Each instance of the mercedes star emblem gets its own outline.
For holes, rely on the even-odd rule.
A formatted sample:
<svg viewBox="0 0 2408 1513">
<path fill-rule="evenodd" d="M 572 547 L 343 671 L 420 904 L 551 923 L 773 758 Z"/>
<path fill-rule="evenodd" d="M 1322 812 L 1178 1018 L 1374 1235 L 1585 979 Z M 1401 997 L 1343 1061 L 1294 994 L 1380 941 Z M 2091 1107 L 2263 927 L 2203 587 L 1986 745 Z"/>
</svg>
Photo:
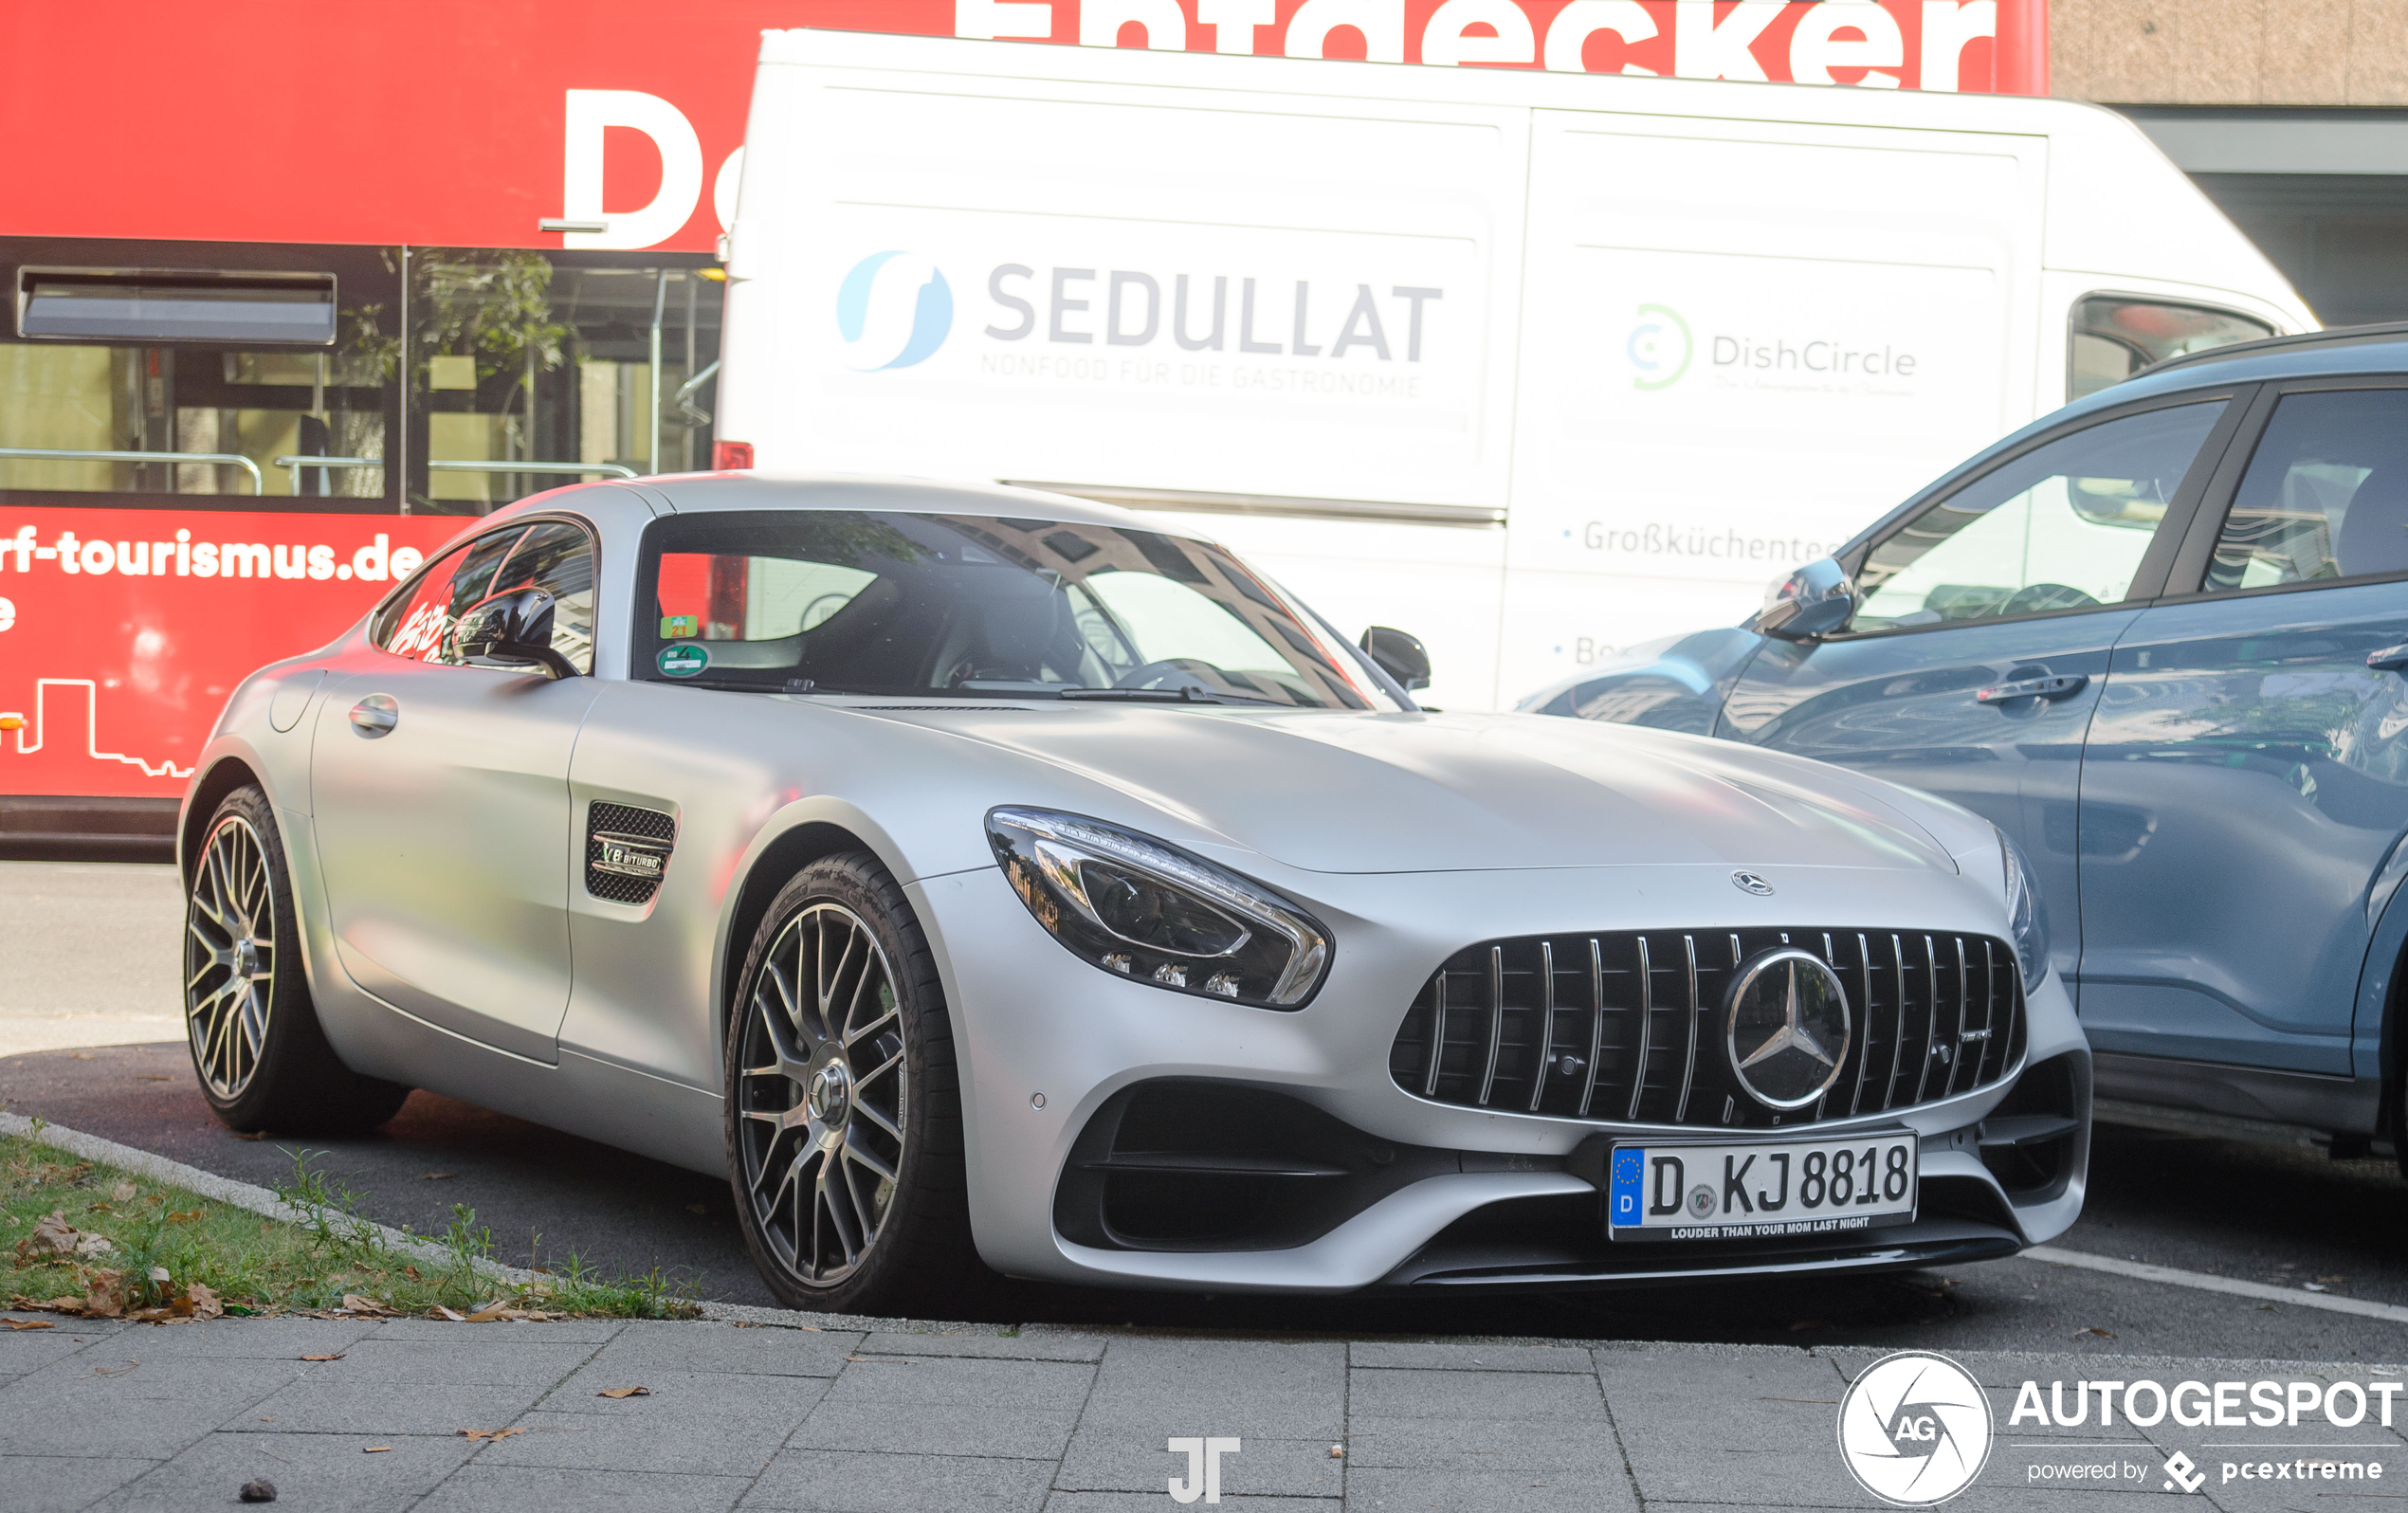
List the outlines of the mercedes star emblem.
<svg viewBox="0 0 2408 1513">
<path fill-rule="evenodd" d="M 1797 947 L 1782 947 L 1758 955 L 1741 967 L 1728 995 L 1725 1042 L 1730 1065 L 1740 1085 L 1760 1103 L 1778 1111 L 1797 1110 L 1817 1102 L 1837 1079 L 1850 1046 L 1851 1017 L 1845 992 L 1835 973 L 1817 957 Z"/>
<path fill-rule="evenodd" d="M 1744 892 L 1760 897 L 1771 896 L 1775 891 L 1773 885 L 1758 874 L 1743 870 L 1731 872 L 1731 882 Z"/>
</svg>

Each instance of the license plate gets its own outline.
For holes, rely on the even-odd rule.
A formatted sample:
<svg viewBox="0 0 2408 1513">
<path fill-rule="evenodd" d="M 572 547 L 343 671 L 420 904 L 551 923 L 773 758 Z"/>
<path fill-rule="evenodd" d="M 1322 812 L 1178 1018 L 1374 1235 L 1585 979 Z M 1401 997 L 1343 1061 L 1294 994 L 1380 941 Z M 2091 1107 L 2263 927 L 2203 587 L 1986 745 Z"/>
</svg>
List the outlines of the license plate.
<svg viewBox="0 0 2408 1513">
<path fill-rule="evenodd" d="M 1728 1239 L 1840 1232 L 1913 1217 L 1917 1208 L 1920 1139 L 1908 1131 L 1848 1139 L 1710 1144 L 1616 1144 L 1611 1155 L 1605 1201 L 1607 1228 L 1612 1239 Z"/>
</svg>

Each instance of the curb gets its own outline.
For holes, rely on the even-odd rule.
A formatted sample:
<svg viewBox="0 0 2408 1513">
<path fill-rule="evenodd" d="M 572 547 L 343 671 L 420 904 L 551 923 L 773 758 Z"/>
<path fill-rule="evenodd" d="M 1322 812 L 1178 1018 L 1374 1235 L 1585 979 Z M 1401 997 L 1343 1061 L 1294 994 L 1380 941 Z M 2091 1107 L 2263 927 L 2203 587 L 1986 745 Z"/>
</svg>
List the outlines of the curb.
<svg viewBox="0 0 2408 1513">
<path fill-rule="evenodd" d="M 104 1163 L 282 1222 L 304 1225 L 314 1222 L 310 1212 L 266 1189 L 210 1173 L 150 1152 L 53 1123 L 0 1109 L 0 1135 L 23 1137 L 84 1159 Z M 903 1333 L 1000 1332 L 1001 1326 L 955 1322 L 824 1314 L 738 1304 L 699 1303 L 700 1321 L 822 1331 L 880 1331 Z M 423 1260 L 450 1265 L 451 1252 L 423 1237 L 356 1216 L 388 1249 Z M 550 1280 L 549 1275 L 480 1258 L 472 1263 L 480 1276 L 522 1286 Z"/>
</svg>

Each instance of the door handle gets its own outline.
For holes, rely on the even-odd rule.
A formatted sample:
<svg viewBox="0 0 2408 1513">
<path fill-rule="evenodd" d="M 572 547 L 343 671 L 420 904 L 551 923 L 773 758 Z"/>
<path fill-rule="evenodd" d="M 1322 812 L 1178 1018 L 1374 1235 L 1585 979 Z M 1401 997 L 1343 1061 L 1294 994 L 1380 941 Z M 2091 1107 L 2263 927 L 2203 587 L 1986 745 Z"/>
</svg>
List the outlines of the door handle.
<svg viewBox="0 0 2408 1513">
<path fill-rule="evenodd" d="M 1994 704 L 2025 698 L 2037 698 L 2053 701 L 2069 697 L 2084 688 L 2089 681 L 2088 676 L 2076 674 L 2038 677 L 2015 681 L 1979 689 L 1976 694 L 1977 702 Z"/>
<path fill-rule="evenodd" d="M 392 732 L 398 723 L 398 708 L 394 700 L 383 694 L 372 694 L 359 701 L 349 710 L 349 719 L 356 734 L 364 738 L 378 738 Z"/>
<path fill-rule="evenodd" d="M 2396 672 L 2408 671 L 2408 645 L 2398 645 L 2371 652 L 2366 659 L 2366 664 L 2371 669 Z"/>
</svg>

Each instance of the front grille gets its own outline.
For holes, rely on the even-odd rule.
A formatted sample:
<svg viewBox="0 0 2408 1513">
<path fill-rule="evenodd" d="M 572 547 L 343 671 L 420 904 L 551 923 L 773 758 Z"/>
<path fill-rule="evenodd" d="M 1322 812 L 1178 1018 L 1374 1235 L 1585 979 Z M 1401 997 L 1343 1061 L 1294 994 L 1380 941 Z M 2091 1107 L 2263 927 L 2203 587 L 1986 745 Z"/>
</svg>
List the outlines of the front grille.
<svg viewBox="0 0 2408 1513">
<path fill-rule="evenodd" d="M 639 852 L 658 852 L 663 872 L 674 843 L 676 821 L 672 815 L 660 811 L 595 800 L 590 804 L 584 886 L 592 897 L 613 902 L 640 905 L 650 902 L 660 885 L 661 876 L 633 876 L 612 868 L 608 857 L 613 845 L 634 847 Z"/>
<path fill-rule="evenodd" d="M 1493 940 L 1460 951 L 1423 985 L 1391 1047 L 1391 1076 L 1406 1092 L 1450 1104 L 1593 1121 L 1755 1129 L 1883 1112 L 1941 1099 L 1995 1083 L 2018 1063 L 2025 1043 L 2024 1001 L 2013 951 L 2002 940 L 1966 935 L 1804 928 L 1687 933 L 1633 932 Z M 1808 949 L 1834 969 L 1849 1000 L 1851 1035 L 1838 1078 L 1816 1104 L 1782 1115 L 1755 1103 L 1735 1078 L 1724 1048 L 1724 993 L 1740 964 L 1782 944 Z"/>
</svg>

